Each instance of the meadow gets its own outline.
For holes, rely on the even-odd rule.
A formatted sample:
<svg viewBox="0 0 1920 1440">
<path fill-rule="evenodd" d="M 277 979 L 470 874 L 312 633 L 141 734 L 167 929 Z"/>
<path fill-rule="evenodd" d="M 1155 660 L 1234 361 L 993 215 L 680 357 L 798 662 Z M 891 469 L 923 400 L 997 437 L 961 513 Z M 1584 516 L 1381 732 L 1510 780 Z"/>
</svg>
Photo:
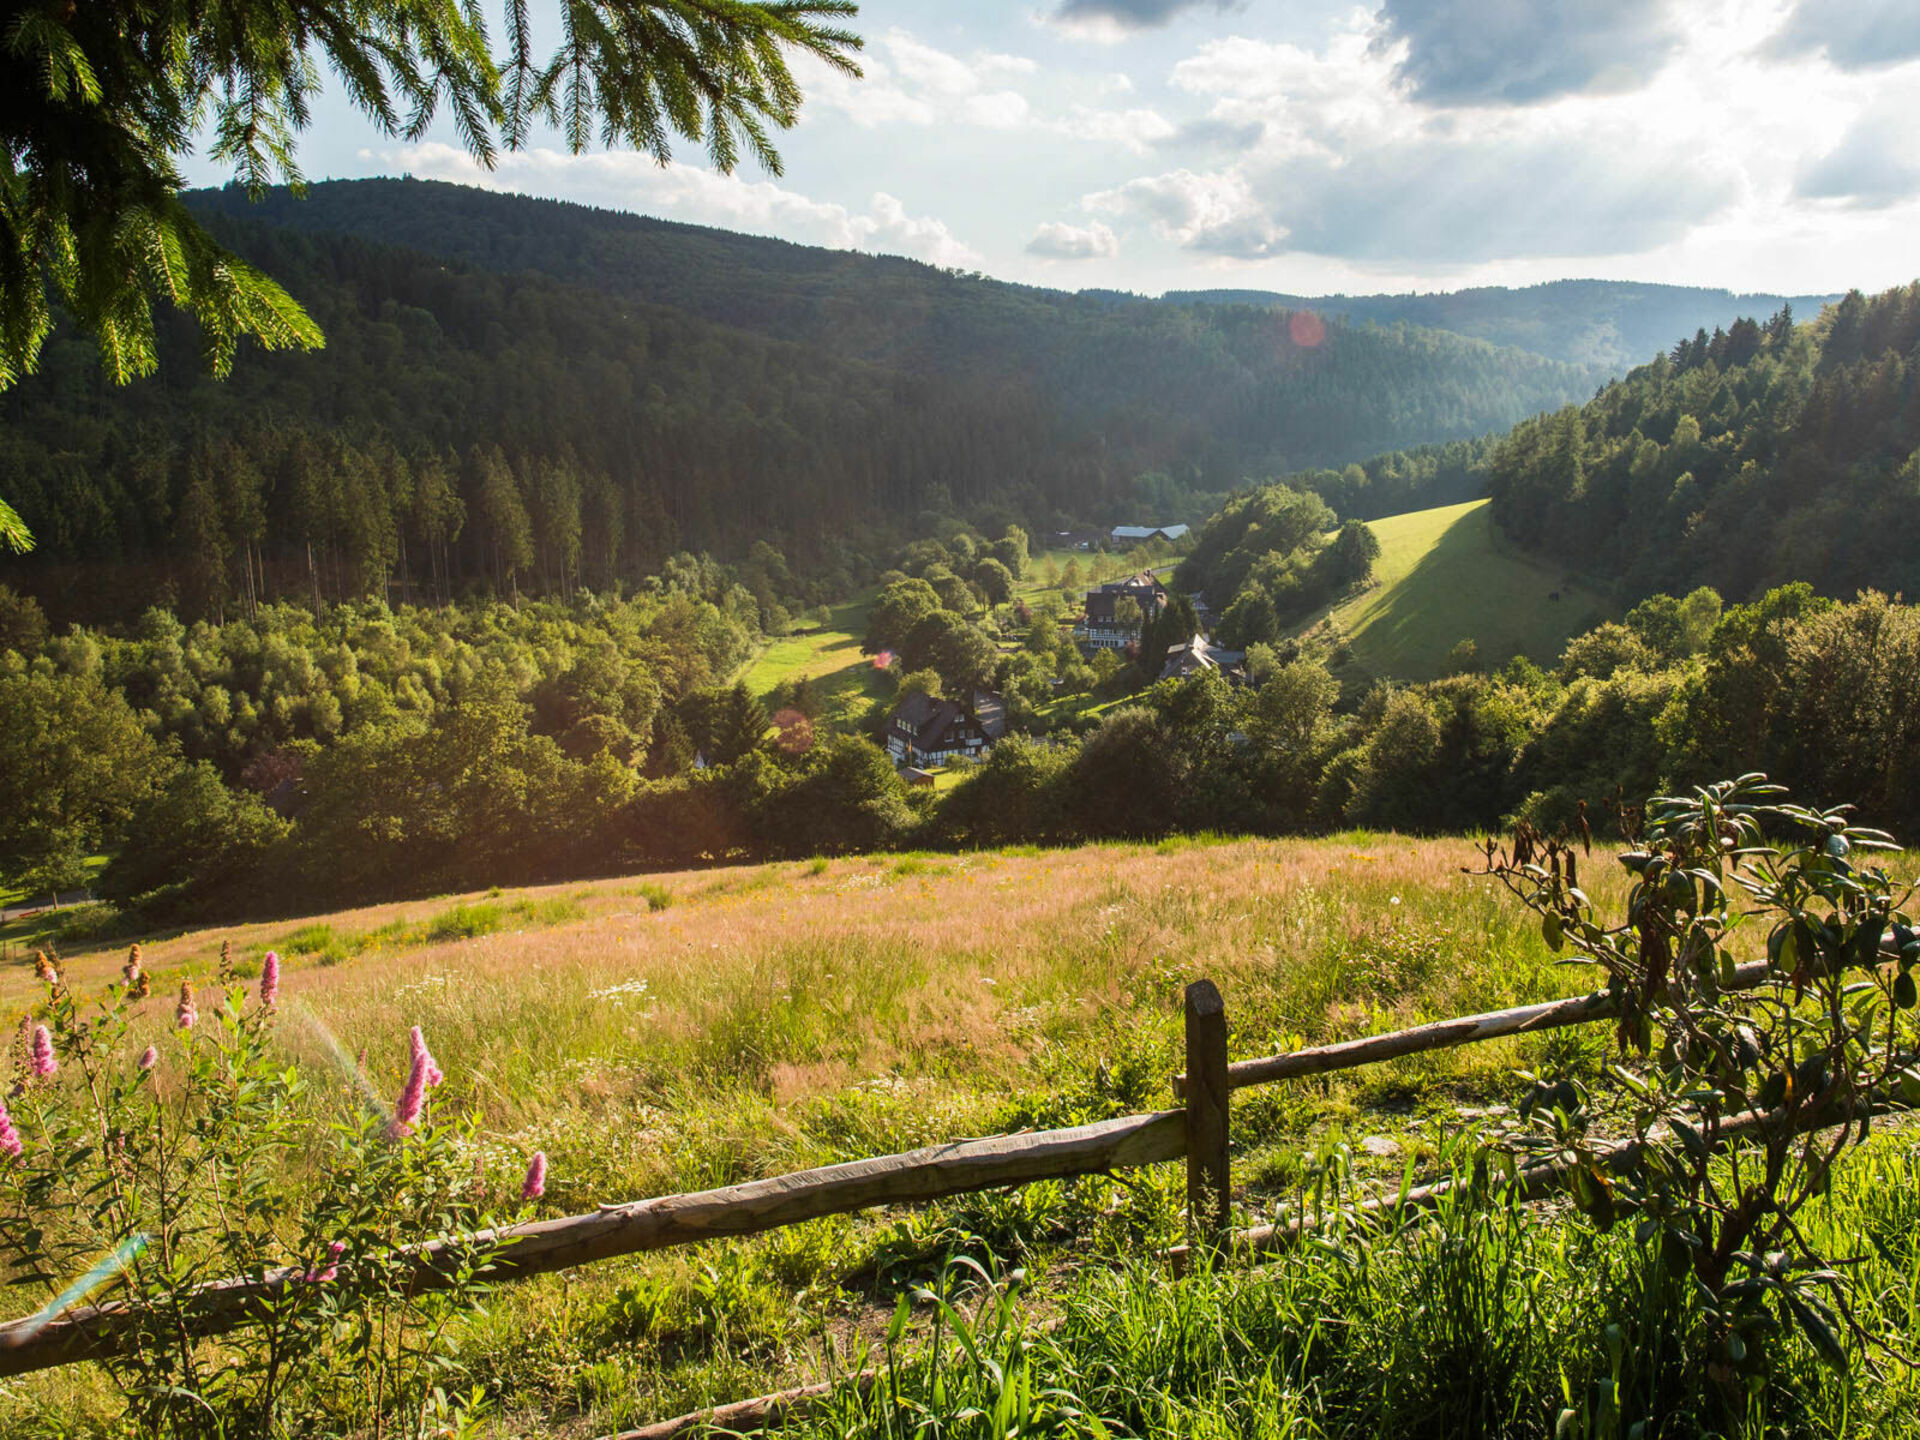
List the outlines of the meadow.
<svg viewBox="0 0 1920 1440">
<path fill-rule="evenodd" d="M 1590 976 L 1556 963 L 1533 920 L 1473 867 L 1472 842 L 1355 832 L 1320 840 L 1218 840 L 803 861 L 464 895 L 150 939 L 142 954 L 160 998 L 184 978 L 205 984 L 225 943 L 243 977 L 273 948 L 285 957 L 280 1043 L 312 1073 L 316 1121 L 351 1110 L 360 1072 L 381 1095 L 400 1089 L 410 1025 L 422 1025 L 449 1079 L 435 1103 L 477 1115 L 475 1166 L 515 1178 L 534 1149 L 552 1161 L 542 1214 L 721 1184 L 967 1136 L 1063 1125 L 1170 1105 L 1184 984 L 1207 975 L 1225 992 L 1236 1057 L 1583 991 Z M 457 1367 L 491 1398 L 481 1434 L 582 1437 L 843 1372 L 880 1357 L 904 1296 L 887 1397 L 842 1400 L 811 1423 L 818 1434 L 900 1434 L 937 1415 L 937 1433 L 1354 1435 L 1551 1434 L 1564 1386 L 1588 1386 L 1608 1365 L 1608 1325 L 1648 1328 L 1660 1298 L 1638 1289 L 1626 1238 L 1465 1205 L 1387 1245 L 1351 1232 L 1281 1264 L 1167 1280 L 1150 1256 L 1182 1235 L 1180 1166 L 830 1219 L 743 1241 L 611 1262 L 502 1289 L 457 1334 Z M 1256 1223 L 1309 1185 L 1388 1186 L 1444 1163 L 1462 1126 L 1503 1124 L 1531 1069 L 1599 1073 L 1605 1035 L 1572 1030 L 1417 1057 L 1353 1073 L 1241 1093 L 1233 1119 L 1238 1218 Z M 1893 1134 L 1856 1164 L 1815 1223 L 1871 1223 L 1898 1240 L 1875 1304 L 1920 1306 L 1917 1157 Z M 0 1436 L 112 1434 L 113 1403 L 98 1375 L 81 1366 L 0 1385 Z M 1915 1397 L 1903 1363 L 1860 1393 L 1808 1373 L 1791 1393 L 1811 1423 L 1782 1433 L 1874 1434 Z M 82 995 L 117 979 L 122 952 L 103 949 L 66 958 Z M 16 1020 L 36 995 L 30 969 L 0 974 L 0 1014 Z M 1622 890 L 1595 858 L 1587 885 L 1604 903 Z M 1621 1383 L 1675 1384 L 1657 1363 Z"/>
<path fill-rule="evenodd" d="M 1613 614 L 1604 599 L 1574 579 L 1568 570 L 1520 551 L 1496 533 L 1487 501 L 1481 500 L 1394 516 L 1369 522 L 1382 547 L 1374 568 L 1375 583 L 1313 621 L 1315 626 L 1329 619 L 1350 644 L 1353 667 L 1368 679 L 1430 680 L 1442 674 L 1451 650 L 1463 639 L 1474 640 L 1481 662 L 1494 669 L 1516 654 L 1546 666 L 1554 663 L 1569 640 Z"/>
<path fill-rule="evenodd" d="M 820 717 L 829 723 L 850 728 L 859 722 L 870 703 L 888 693 L 885 680 L 860 648 L 874 596 L 870 592 L 833 607 L 825 624 L 806 626 L 785 637 L 771 641 L 736 677 L 757 697 L 765 698 L 778 686 L 806 680 L 812 688 Z"/>
</svg>

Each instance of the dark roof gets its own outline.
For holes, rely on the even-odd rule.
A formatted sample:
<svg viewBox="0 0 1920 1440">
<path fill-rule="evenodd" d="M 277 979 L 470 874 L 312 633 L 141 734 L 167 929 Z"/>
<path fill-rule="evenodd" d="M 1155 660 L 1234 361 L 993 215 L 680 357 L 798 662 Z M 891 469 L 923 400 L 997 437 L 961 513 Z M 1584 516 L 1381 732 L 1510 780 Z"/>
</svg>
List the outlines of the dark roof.
<svg viewBox="0 0 1920 1440">
<path fill-rule="evenodd" d="M 1144 617 L 1149 617 L 1169 599 L 1166 590 L 1151 573 L 1143 572 L 1123 580 L 1108 583 L 1088 592 L 1086 604 L 1086 617 L 1089 624 L 1114 625 L 1116 606 L 1122 598 L 1131 598 L 1139 606 Z"/>
<path fill-rule="evenodd" d="M 896 722 L 903 722 L 923 729 L 943 705 L 947 706 L 949 702 L 934 699 L 923 692 L 916 691 L 898 705 L 890 718 Z"/>
<path fill-rule="evenodd" d="M 934 700 L 922 694 L 915 694 L 902 703 L 891 718 L 891 725 L 916 749 L 927 752 L 958 747 L 958 739 L 949 744 L 949 735 L 956 729 L 965 727 L 968 717 L 964 708 L 949 699 Z"/>
<path fill-rule="evenodd" d="M 901 702 L 889 718 L 889 729 L 895 729 L 917 749 L 928 751 L 958 747 L 958 736 L 950 746 L 947 742 L 951 731 L 973 725 L 990 741 L 999 739 L 1006 731 L 1006 709 L 1004 699 L 996 692 L 980 690 L 973 693 L 971 709 L 947 698 L 936 700 L 917 692 Z"/>
<path fill-rule="evenodd" d="M 997 740 L 1005 734 L 1007 725 L 1005 700 L 999 693 L 985 690 L 976 690 L 973 695 L 973 711 L 975 719 L 988 740 Z"/>
</svg>

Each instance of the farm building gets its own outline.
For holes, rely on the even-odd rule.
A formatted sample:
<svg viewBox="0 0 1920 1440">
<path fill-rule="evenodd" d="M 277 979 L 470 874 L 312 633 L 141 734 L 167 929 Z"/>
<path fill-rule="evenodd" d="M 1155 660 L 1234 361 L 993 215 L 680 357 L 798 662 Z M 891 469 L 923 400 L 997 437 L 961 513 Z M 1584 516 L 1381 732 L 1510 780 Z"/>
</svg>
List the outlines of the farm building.
<svg viewBox="0 0 1920 1440">
<path fill-rule="evenodd" d="M 885 747 L 898 766 L 921 769 L 937 766 L 954 757 L 980 758 L 1006 731 L 1006 710 L 1003 698 L 992 691 L 975 691 L 967 704 L 916 693 L 904 700 L 887 720 Z"/>
<path fill-rule="evenodd" d="M 1203 634 L 1195 634 L 1189 641 L 1169 647 L 1166 663 L 1160 674 L 1160 679 L 1183 679 L 1208 671 L 1217 671 L 1235 680 L 1244 678 L 1240 668 L 1246 655 L 1241 651 L 1231 651 L 1213 644 Z"/>
<path fill-rule="evenodd" d="M 1091 649 L 1121 649 L 1137 640 L 1143 623 L 1156 617 L 1168 600 L 1168 592 L 1151 571 L 1142 571 L 1135 575 L 1099 586 L 1088 593 L 1084 615 L 1074 628 L 1074 640 L 1082 646 Z M 1131 600 L 1140 617 L 1135 620 L 1123 613 L 1123 601 Z"/>
</svg>

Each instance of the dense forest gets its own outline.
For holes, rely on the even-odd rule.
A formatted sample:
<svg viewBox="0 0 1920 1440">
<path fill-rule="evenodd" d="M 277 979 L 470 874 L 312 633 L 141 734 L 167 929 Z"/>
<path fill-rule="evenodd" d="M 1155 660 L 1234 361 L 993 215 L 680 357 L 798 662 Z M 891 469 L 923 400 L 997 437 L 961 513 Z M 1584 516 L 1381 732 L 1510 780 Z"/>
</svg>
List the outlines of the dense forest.
<svg viewBox="0 0 1920 1440">
<path fill-rule="evenodd" d="M 1482 287 L 1437 293 L 1309 298 L 1261 291 L 1229 290 L 1170 292 L 1166 298 L 1175 303 L 1244 304 L 1291 310 L 1310 307 L 1355 324 L 1406 324 L 1449 331 L 1575 363 L 1602 366 L 1616 374 L 1671 344 L 1673 336 L 1729 325 L 1742 315 L 1769 314 L 1789 305 L 1811 316 L 1838 295 L 1785 296 L 1623 281 L 1560 280 L 1522 288 Z"/>
<path fill-rule="evenodd" d="M 1571 407 L 1519 424 L 1495 449 L 1488 465 L 1495 518 L 1511 538 L 1613 582 L 1623 600 L 1705 584 L 1734 599 L 1750 599 L 1775 586 L 1805 580 L 1821 593 L 1846 596 L 1864 588 L 1920 594 L 1920 551 L 1913 542 L 1920 471 L 1920 283 L 1872 297 L 1853 292 L 1810 324 L 1796 324 L 1785 310 L 1762 322 L 1747 317 L 1711 334 L 1702 331 L 1605 389 L 1584 407 Z"/>
<path fill-rule="evenodd" d="M 1297 326 L 1266 310 L 1113 304 L 933 269 L 444 185 L 370 180 L 317 186 L 300 202 L 277 192 L 256 211 L 232 191 L 198 197 L 223 239 L 286 285 L 328 333 L 319 354 L 245 355 L 228 382 L 199 379 L 190 322 L 169 323 L 160 375 L 119 390 L 102 382 L 90 344 L 68 332 L 50 342 L 41 374 L 0 396 L 0 488 L 40 539 L 35 556 L 0 562 L 7 582 L 38 595 L 57 620 L 125 620 L 160 598 L 189 618 L 235 614 L 268 600 L 420 599 L 633 585 L 681 548 L 744 557 L 755 540 L 771 543 L 815 593 L 840 595 L 872 574 L 872 557 L 944 514 L 1035 528 L 1129 518 L 1147 502 L 1416 443 L 1475 436 L 1591 392 L 1589 372 L 1427 330 Z"/>
</svg>

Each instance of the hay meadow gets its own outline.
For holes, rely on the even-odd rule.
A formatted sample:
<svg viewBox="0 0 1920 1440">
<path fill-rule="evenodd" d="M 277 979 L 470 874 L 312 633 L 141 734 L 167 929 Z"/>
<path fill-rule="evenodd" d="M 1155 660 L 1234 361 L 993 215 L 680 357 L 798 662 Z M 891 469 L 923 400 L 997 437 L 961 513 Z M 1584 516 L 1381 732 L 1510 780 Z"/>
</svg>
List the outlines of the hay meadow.
<svg viewBox="0 0 1920 1440">
<path fill-rule="evenodd" d="M 478 1115 L 474 1164 L 507 1185 L 536 1148 L 552 1160 L 543 1214 L 705 1187 L 947 1140 L 1167 1107 L 1180 1057 L 1180 988 L 1207 975 L 1225 992 L 1238 1057 L 1581 991 L 1590 977 L 1555 962 L 1524 912 L 1478 875 L 1471 841 L 1357 832 L 1314 841 L 1187 839 L 1148 845 L 825 859 L 469 895 L 155 938 L 142 947 L 157 993 L 211 979 L 223 943 L 243 977 L 273 948 L 285 957 L 280 1042 L 319 1078 L 310 1099 L 320 1120 L 400 1087 L 408 1026 L 422 1025 L 450 1078 L 435 1102 Z M 1203 1272 L 1171 1284 L 1152 1255 L 1181 1237 L 1182 1173 L 1166 1167 L 807 1223 L 769 1236 L 611 1262 L 498 1290 L 455 1339 L 460 1371 L 488 1394 L 481 1434 L 596 1436 L 696 1407 L 835 1376 L 892 1355 L 902 1393 L 921 1393 L 942 1434 L 973 1434 L 1027 1385 L 1028 1433 L 1355 1435 L 1425 1414 L 1442 1435 L 1478 1406 L 1491 1433 L 1549 1434 L 1565 1388 L 1608 1362 L 1607 1326 L 1640 1303 L 1621 1242 L 1520 1210 L 1461 1206 L 1355 1268 L 1335 1244 L 1238 1276 Z M 1528 1069 L 1600 1069 L 1605 1037 L 1584 1031 L 1509 1041 L 1240 1094 L 1235 1112 L 1236 1205 L 1254 1222 L 1316 1186 L 1384 1186 L 1452 1164 L 1460 1131 L 1502 1123 Z M 1885 1305 L 1920 1303 L 1920 1251 L 1905 1234 L 1916 1157 L 1897 1134 L 1866 1151 L 1827 1208 L 1877 1206 L 1907 1265 L 1889 1269 Z M 110 1399 L 84 1365 L 0 1386 L 0 1435 L 104 1434 Z M 1864 1400 L 1816 1376 L 1808 1391 L 1826 1435 L 1893 1423 L 1905 1369 Z M 900 1434 L 898 1408 L 848 1396 L 810 1422 L 822 1432 Z M 122 952 L 104 949 L 66 959 L 81 992 L 116 977 Z M 1445 1328 L 1464 1357 L 1403 1353 L 1424 1326 Z M 32 973 L 13 968 L 0 995 L 10 1014 L 32 1000 Z M 1874 1166 L 1900 1172 L 1905 1188 L 1873 1184 Z M 1594 864 L 1596 895 L 1618 894 Z"/>
</svg>

